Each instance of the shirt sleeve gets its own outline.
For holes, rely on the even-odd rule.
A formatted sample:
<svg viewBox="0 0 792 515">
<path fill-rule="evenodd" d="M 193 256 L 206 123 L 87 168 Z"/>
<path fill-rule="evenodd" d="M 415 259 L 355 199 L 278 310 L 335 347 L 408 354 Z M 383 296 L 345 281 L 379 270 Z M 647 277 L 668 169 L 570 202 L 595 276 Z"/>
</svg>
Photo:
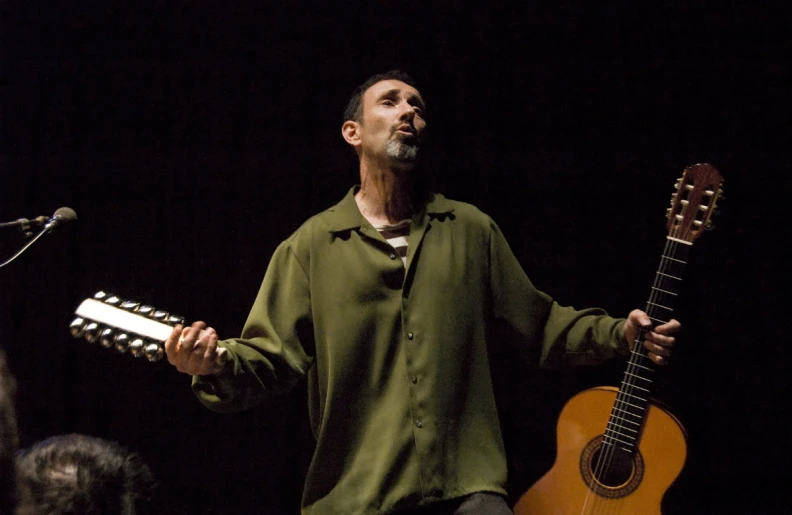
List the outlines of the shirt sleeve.
<svg viewBox="0 0 792 515">
<path fill-rule="evenodd" d="M 289 389 L 303 377 L 313 363 L 313 333 L 308 275 L 287 241 L 278 247 L 274 253 L 256 299 L 252 307 L 240 338 L 219 341 L 219 346 L 227 349 L 228 359 L 222 371 L 216 374 L 193 377 L 192 387 L 201 402 L 213 411 L 230 412 L 243 410 L 255 405 L 271 395 L 280 393 Z"/>
<path fill-rule="evenodd" d="M 490 252 L 490 270 L 492 305 L 496 338 L 516 347 L 518 352 L 530 363 L 546 368 L 595 364 L 617 355 L 628 354 L 629 348 L 623 336 L 624 320 L 611 317 L 602 309 L 594 308 L 578 310 L 560 305 L 549 296 L 535 288 L 517 260 L 497 225 L 491 221 Z"/>
</svg>

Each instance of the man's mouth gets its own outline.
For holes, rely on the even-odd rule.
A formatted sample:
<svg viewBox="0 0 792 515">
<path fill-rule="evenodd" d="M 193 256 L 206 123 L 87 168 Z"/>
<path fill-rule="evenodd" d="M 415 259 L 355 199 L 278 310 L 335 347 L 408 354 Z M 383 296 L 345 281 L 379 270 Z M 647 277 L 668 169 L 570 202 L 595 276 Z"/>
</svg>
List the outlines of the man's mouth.
<svg viewBox="0 0 792 515">
<path fill-rule="evenodd" d="M 403 124 L 397 127 L 395 132 L 400 133 L 407 134 L 412 136 L 416 136 L 416 132 L 415 131 L 410 125 L 406 124 Z"/>
</svg>

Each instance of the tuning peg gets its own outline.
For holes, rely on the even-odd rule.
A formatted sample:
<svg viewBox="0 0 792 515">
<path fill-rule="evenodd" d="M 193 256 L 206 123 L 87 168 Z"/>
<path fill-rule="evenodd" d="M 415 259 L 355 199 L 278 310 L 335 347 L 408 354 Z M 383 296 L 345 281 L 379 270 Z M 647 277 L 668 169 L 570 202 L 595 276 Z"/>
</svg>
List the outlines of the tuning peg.
<svg viewBox="0 0 792 515">
<path fill-rule="evenodd" d="M 704 229 L 708 231 L 715 229 L 715 226 L 709 219 L 704 226 Z"/>
<path fill-rule="evenodd" d="M 70 333 L 73 337 L 77 338 L 82 337 L 85 324 L 85 319 L 81 317 L 76 317 L 70 324 L 69 329 Z"/>
<path fill-rule="evenodd" d="M 105 348 L 111 348 L 113 345 L 115 336 L 113 328 L 104 328 L 99 334 L 98 340 L 100 345 Z"/>
<path fill-rule="evenodd" d="M 145 341 L 141 338 L 134 338 L 130 343 L 128 349 L 131 354 L 136 357 L 140 356 L 145 346 Z"/>
<path fill-rule="evenodd" d="M 117 351 L 122 353 L 127 351 L 130 343 L 130 338 L 128 334 L 124 333 L 120 333 L 115 337 L 114 342 L 114 347 Z"/>
<path fill-rule="evenodd" d="M 156 343 L 149 343 L 144 349 L 143 353 L 149 361 L 154 362 L 161 360 L 164 354 L 162 347 Z"/>
</svg>

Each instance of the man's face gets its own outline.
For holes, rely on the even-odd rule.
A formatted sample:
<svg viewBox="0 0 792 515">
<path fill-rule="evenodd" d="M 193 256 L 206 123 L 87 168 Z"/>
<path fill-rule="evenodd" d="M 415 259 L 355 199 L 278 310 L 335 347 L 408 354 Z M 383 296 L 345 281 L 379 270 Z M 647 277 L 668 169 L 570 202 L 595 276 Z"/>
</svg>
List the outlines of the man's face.
<svg viewBox="0 0 792 515">
<path fill-rule="evenodd" d="M 364 93 L 362 101 L 363 111 L 360 127 L 361 149 L 363 154 L 407 164 L 415 161 L 426 127 L 424 115 L 425 107 L 419 92 L 414 88 L 403 82 L 396 80 L 386 80 L 374 84 Z"/>
</svg>

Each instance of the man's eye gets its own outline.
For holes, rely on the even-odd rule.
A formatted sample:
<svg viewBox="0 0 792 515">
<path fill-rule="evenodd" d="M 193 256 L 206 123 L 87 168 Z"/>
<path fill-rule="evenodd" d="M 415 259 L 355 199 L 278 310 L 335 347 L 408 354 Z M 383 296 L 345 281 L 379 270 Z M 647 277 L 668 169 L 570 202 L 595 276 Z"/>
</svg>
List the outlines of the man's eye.
<svg viewBox="0 0 792 515">
<path fill-rule="evenodd" d="M 382 101 L 382 105 L 392 106 L 396 104 L 391 100 L 386 99 Z"/>
</svg>

